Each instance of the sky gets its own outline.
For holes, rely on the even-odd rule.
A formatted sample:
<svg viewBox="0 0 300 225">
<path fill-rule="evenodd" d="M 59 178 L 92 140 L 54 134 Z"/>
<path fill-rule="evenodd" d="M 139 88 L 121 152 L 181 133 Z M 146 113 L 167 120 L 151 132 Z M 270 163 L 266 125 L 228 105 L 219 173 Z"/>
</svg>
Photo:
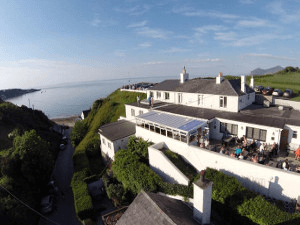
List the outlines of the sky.
<svg viewBox="0 0 300 225">
<path fill-rule="evenodd" d="M 172 79 L 178 79 L 184 65 L 191 77 L 216 76 L 220 71 L 225 75 L 248 75 L 250 71 L 259 68 L 265 69 L 277 66 L 299 66 L 300 52 L 300 0 L 269 1 L 249 0 L 212 0 L 208 1 L 192 0 L 87 0 L 83 1 L 75 0 L 71 1 L 63 0 L 0 0 L 0 89 L 17 88 L 36 88 L 63 83 L 138 77 L 153 77 L 168 76 Z"/>
</svg>

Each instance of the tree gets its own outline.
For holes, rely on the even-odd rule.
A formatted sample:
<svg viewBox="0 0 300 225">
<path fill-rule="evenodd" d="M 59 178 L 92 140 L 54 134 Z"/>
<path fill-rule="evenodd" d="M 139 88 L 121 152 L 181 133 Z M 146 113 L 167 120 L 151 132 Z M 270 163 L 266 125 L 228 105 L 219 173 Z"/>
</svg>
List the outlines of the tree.
<svg viewBox="0 0 300 225">
<path fill-rule="evenodd" d="M 41 185 L 47 181 L 51 173 L 54 162 L 51 153 L 49 144 L 38 136 L 35 130 L 25 132 L 22 136 L 17 136 L 14 140 L 14 148 L 13 157 L 17 159 L 20 164 L 20 173 L 29 183 L 37 186 L 37 187 Z"/>
<path fill-rule="evenodd" d="M 74 146 L 77 146 L 85 136 L 88 130 L 88 128 L 86 124 L 82 121 L 79 120 L 78 122 L 77 120 L 72 131 L 70 138 Z"/>
</svg>

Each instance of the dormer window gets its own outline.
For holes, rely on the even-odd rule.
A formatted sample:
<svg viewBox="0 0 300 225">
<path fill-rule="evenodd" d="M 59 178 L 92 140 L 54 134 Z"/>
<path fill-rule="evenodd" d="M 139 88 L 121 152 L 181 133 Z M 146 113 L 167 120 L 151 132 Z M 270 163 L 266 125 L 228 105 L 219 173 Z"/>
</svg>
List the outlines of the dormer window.
<svg viewBox="0 0 300 225">
<path fill-rule="evenodd" d="M 220 96 L 220 108 L 227 108 L 227 96 Z"/>
</svg>

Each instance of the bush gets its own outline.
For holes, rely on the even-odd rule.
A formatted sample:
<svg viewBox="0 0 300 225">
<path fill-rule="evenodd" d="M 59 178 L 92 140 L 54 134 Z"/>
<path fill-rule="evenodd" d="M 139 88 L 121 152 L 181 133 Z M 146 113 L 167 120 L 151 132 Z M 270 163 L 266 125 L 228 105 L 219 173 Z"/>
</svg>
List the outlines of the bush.
<svg viewBox="0 0 300 225">
<path fill-rule="evenodd" d="M 86 169 L 81 171 L 73 173 L 72 184 L 72 188 L 74 196 L 74 201 L 75 209 L 76 213 L 81 220 L 82 220 L 95 217 L 95 212 L 93 208 L 92 199 L 90 195 L 89 195 L 87 183 L 84 182 L 84 178 L 87 176 L 88 172 Z"/>
<path fill-rule="evenodd" d="M 123 203 L 126 199 L 125 195 L 125 191 L 121 183 L 117 184 L 112 183 L 107 187 L 106 191 L 109 198 L 114 200 L 115 207 Z"/>
<path fill-rule="evenodd" d="M 73 129 L 72 130 L 70 138 L 74 146 L 77 146 L 85 136 L 88 130 L 88 128 L 84 122 L 85 121 L 77 120 L 75 124 Z"/>
<path fill-rule="evenodd" d="M 166 194 L 173 195 L 178 195 L 183 196 L 189 198 L 193 198 L 193 186 L 191 185 L 187 186 L 179 184 L 174 184 L 162 181 L 158 183 L 158 190 Z"/>
</svg>

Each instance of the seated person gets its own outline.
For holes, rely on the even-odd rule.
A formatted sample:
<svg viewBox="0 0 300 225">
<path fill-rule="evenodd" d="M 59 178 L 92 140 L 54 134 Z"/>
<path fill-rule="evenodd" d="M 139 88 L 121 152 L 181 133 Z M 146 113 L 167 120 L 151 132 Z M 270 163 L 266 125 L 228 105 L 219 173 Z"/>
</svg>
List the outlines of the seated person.
<svg viewBox="0 0 300 225">
<path fill-rule="evenodd" d="M 230 157 L 236 157 L 235 153 L 232 152 L 230 155 Z"/>
<path fill-rule="evenodd" d="M 238 156 L 238 159 L 244 159 L 244 157 L 241 152 Z"/>
<path fill-rule="evenodd" d="M 263 155 L 265 150 L 265 144 L 263 143 L 261 143 L 259 149 L 260 154 Z"/>
<path fill-rule="evenodd" d="M 257 146 L 256 141 L 253 137 L 251 144 L 250 143 L 250 148 L 255 149 L 256 149 Z"/>
<path fill-rule="evenodd" d="M 244 134 L 243 139 L 243 143 L 247 145 L 248 143 L 246 136 Z"/>
<path fill-rule="evenodd" d="M 258 162 L 260 164 L 264 164 L 266 160 L 263 156 L 260 156 Z"/>
<path fill-rule="evenodd" d="M 256 155 L 252 157 L 251 161 L 255 163 L 258 163 L 258 156 Z"/>
<path fill-rule="evenodd" d="M 289 171 L 290 165 L 289 167 L 288 159 L 285 159 L 285 160 L 282 165 L 282 168 L 287 171 Z"/>
<path fill-rule="evenodd" d="M 226 147 L 222 146 L 219 153 L 224 154 L 225 154 L 225 148 Z"/>
<path fill-rule="evenodd" d="M 300 157 L 300 144 L 299 147 L 296 151 L 295 154 L 295 160 L 298 160 Z"/>
<path fill-rule="evenodd" d="M 235 150 L 236 150 L 236 153 L 235 153 L 237 157 L 241 152 L 242 154 L 242 150 L 240 146 L 239 144 Z"/>
<path fill-rule="evenodd" d="M 200 145 L 201 148 L 205 148 L 205 144 L 202 142 Z"/>
</svg>

